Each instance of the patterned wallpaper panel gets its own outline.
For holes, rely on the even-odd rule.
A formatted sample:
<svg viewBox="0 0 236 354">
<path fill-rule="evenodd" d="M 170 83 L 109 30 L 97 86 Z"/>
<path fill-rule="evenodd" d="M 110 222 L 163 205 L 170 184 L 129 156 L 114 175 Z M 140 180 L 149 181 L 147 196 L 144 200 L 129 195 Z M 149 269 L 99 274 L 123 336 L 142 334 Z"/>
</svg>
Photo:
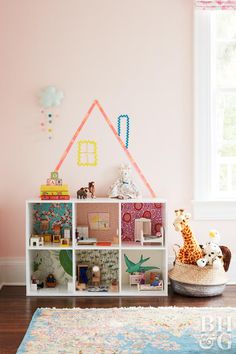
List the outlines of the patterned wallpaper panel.
<svg viewBox="0 0 236 354">
<path fill-rule="evenodd" d="M 162 205 L 158 203 L 122 203 L 121 207 L 122 223 L 122 228 L 121 233 L 122 237 L 122 241 L 134 241 L 134 233 L 135 219 L 140 218 L 146 218 L 151 219 L 152 223 L 152 235 L 159 231 L 162 224 Z"/>
<path fill-rule="evenodd" d="M 48 220 L 49 222 L 49 229 L 46 231 L 49 233 L 53 233 L 52 229 L 55 224 L 59 224 L 62 228 L 67 227 L 72 228 L 72 204 L 70 203 L 35 203 L 33 206 L 33 229 L 32 231 L 37 234 L 41 234 L 42 233 L 40 229 L 40 222 L 44 220 Z"/>
<path fill-rule="evenodd" d="M 87 274 L 89 279 L 91 279 L 91 270 L 94 265 L 100 266 L 101 276 L 101 285 L 109 286 L 114 279 L 118 280 L 119 278 L 118 272 L 119 266 L 119 250 L 82 250 L 78 252 L 76 258 L 77 264 L 85 264 L 89 266 Z"/>
</svg>

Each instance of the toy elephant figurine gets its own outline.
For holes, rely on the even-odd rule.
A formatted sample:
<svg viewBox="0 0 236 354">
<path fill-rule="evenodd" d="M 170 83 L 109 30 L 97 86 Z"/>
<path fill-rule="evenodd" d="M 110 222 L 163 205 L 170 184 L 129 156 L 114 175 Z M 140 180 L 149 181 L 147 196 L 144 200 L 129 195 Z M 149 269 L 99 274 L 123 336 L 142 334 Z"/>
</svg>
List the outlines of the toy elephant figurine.
<svg viewBox="0 0 236 354">
<path fill-rule="evenodd" d="M 77 199 L 85 199 L 87 198 L 88 188 L 83 187 L 81 188 L 77 191 Z"/>
</svg>

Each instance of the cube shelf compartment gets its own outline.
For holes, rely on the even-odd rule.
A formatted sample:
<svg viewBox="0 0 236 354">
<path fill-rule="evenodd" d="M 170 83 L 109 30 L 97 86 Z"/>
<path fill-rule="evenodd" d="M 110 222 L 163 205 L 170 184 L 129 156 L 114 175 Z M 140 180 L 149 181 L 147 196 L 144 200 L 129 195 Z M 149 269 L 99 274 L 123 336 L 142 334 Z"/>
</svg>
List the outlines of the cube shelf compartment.
<svg viewBox="0 0 236 354">
<path fill-rule="evenodd" d="M 158 276 L 161 282 L 162 286 L 156 287 L 148 286 L 150 288 L 141 290 L 141 287 L 138 286 L 142 277 L 142 274 L 135 275 L 131 275 L 126 271 L 127 267 L 125 262 L 122 261 L 121 268 L 121 286 L 122 290 L 128 294 L 133 295 L 140 295 L 144 295 L 148 292 L 152 295 L 157 295 L 167 291 L 166 287 L 167 285 L 165 275 L 166 270 L 165 266 L 166 262 L 166 253 L 164 249 L 158 251 L 153 249 L 127 249 L 122 249 L 121 256 L 123 261 L 125 254 L 132 263 L 137 263 L 141 260 L 141 256 L 144 259 L 149 259 L 141 265 L 144 267 L 154 267 L 152 269 L 145 271 L 144 276 L 144 280 L 149 283 L 151 276 Z"/>
<path fill-rule="evenodd" d="M 81 249 L 83 250 L 76 250 L 76 290 L 80 296 L 81 291 L 84 294 L 93 292 L 106 293 L 117 293 L 119 290 L 118 283 L 119 285 L 119 250 L 101 249 L 93 249 L 87 250 Z M 80 269 L 85 267 L 87 271 L 86 274 L 87 278 L 92 280 L 88 282 L 88 285 L 86 289 L 80 288 L 81 283 L 84 284 L 81 278 Z M 96 277 L 96 272 L 93 277 L 93 267 L 98 267 L 99 271 L 99 275 Z"/>
<path fill-rule="evenodd" d="M 74 199 L 67 201 L 54 201 L 30 200 L 26 202 L 26 283 L 28 296 L 167 296 L 167 285 L 168 279 L 166 233 L 166 201 L 162 199 L 121 200 L 105 198 L 79 200 Z M 125 254 L 134 265 L 140 262 L 143 273 L 134 271 L 131 275 L 127 271 L 127 266 Z M 56 284 L 49 287 L 46 286 L 46 277 L 52 273 L 56 280 Z M 160 279 L 158 286 L 151 286 L 150 282 L 156 277 Z"/>
</svg>

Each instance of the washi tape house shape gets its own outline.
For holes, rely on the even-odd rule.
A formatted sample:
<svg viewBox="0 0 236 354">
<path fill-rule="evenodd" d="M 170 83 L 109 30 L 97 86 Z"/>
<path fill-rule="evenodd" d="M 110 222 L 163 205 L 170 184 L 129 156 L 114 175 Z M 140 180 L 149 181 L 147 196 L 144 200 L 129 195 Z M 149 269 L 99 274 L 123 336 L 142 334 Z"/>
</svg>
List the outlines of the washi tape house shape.
<svg viewBox="0 0 236 354">
<path fill-rule="evenodd" d="M 78 128 L 74 134 L 63 154 L 56 167 L 54 171 L 57 172 L 59 171 L 66 158 L 75 142 L 79 135 L 85 124 L 88 120 L 92 113 L 96 106 L 107 124 L 120 145 L 120 146 L 128 159 L 130 163 L 133 167 L 146 187 L 152 197 L 155 199 L 156 195 L 154 191 L 144 175 L 134 159 L 130 152 L 126 147 L 126 146 L 115 128 L 100 104 L 98 100 L 94 100 L 94 101 L 86 114 Z"/>
</svg>

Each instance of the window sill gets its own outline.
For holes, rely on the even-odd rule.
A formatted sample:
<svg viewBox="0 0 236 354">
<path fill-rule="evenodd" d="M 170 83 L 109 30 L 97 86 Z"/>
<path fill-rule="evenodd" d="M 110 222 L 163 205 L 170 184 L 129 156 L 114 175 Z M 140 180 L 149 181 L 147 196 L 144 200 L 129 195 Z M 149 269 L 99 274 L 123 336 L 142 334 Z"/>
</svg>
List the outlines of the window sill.
<svg viewBox="0 0 236 354">
<path fill-rule="evenodd" d="M 193 216 L 195 220 L 236 220 L 236 200 L 229 201 L 213 200 L 194 200 L 192 201 L 193 209 Z"/>
</svg>

